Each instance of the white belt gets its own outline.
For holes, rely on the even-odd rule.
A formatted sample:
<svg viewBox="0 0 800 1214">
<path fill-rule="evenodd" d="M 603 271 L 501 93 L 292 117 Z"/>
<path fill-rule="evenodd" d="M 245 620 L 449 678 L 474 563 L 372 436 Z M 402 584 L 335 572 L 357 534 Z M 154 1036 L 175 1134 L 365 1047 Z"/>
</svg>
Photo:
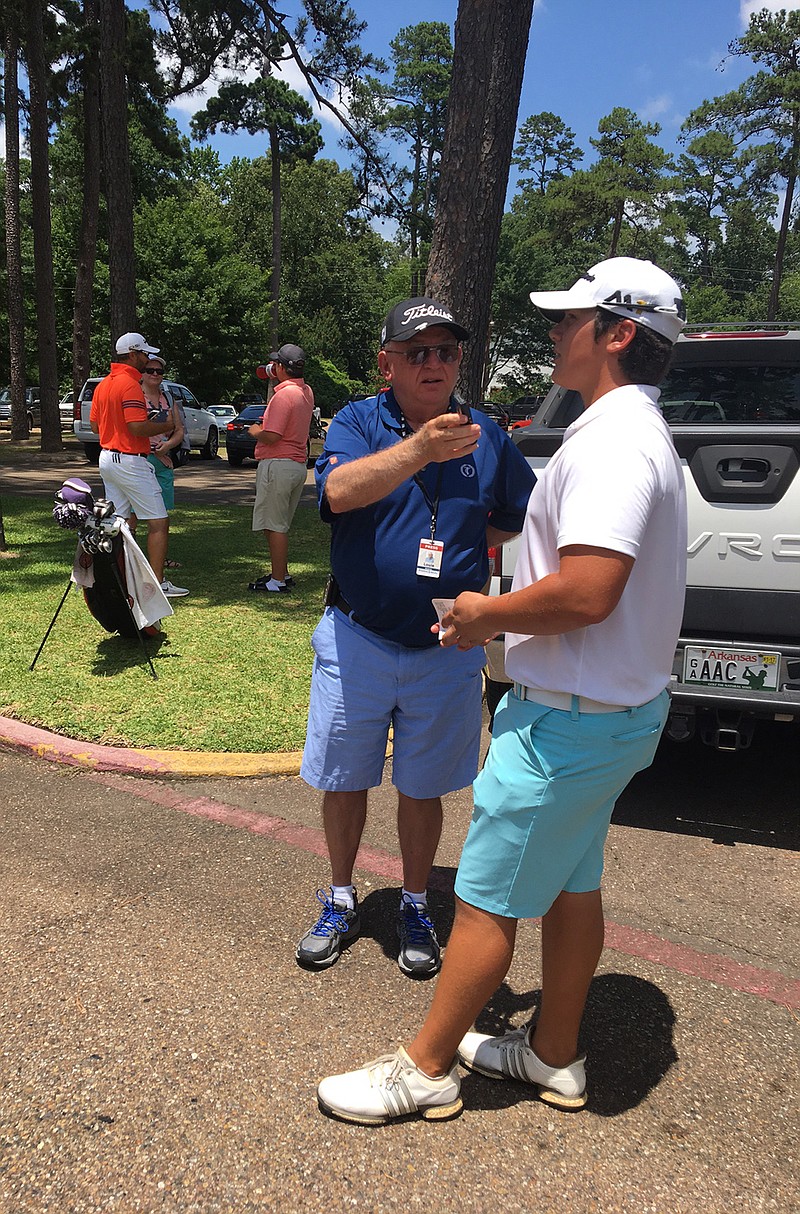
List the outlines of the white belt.
<svg viewBox="0 0 800 1214">
<path fill-rule="evenodd" d="M 579 713 L 611 713 L 628 711 L 629 706 L 611 704 L 594 700 L 584 696 L 574 696 L 570 693 L 549 691 L 528 687 L 519 683 L 514 683 L 513 690 L 518 699 L 533 701 L 545 706 L 569 712 L 573 710 L 573 701 L 578 701 L 575 705 Z"/>
</svg>

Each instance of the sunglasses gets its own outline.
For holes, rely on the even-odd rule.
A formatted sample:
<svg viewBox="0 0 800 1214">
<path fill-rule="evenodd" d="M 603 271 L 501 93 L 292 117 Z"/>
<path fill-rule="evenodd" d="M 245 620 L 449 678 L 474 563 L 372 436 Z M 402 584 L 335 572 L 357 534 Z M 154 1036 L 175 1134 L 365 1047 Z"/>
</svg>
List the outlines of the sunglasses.
<svg viewBox="0 0 800 1214">
<path fill-rule="evenodd" d="M 440 362 L 447 364 L 457 361 L 460 348 L 458 343 L 444 345 L 425 345 L 406 350 L 387 350 L 386 353 L 393 353 L 402 354 L 411 366 L 424 366 L 430 354 L 435 352 Z"/>
<path fill-rule="evenodd" d="M 148 374 L 155 375 L 159 375 L 163 376 L 165 374 L 164 370 L 158 367 L 146 367 L 143 373 Z"/>
</svg>

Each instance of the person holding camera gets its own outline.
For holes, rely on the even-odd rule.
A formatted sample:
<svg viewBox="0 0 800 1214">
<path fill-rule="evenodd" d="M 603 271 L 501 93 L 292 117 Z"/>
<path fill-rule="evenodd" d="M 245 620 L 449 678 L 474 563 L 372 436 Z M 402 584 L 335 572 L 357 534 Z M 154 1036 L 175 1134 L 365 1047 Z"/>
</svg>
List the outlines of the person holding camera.
<svg viewBox="0 0 800 1214">
<path fill-rule="evenodd" d="M 287 342 L 271 354 L 268 372 L 274 388 L 261 421 L 250 426 L 249 433 L 256 438 L 255 458 L 258 462 L 252 531 L 263 531 L 269 548 L 271 572 L 250 585 L 251 589 L 273 593 L 285 592 L 294 584 L 288 573 L 288 533 L 305 483 L 309 431 L 314 409 L 314 393 L 304 380 L 305 354 L 301 347 Z"/>
</svg>

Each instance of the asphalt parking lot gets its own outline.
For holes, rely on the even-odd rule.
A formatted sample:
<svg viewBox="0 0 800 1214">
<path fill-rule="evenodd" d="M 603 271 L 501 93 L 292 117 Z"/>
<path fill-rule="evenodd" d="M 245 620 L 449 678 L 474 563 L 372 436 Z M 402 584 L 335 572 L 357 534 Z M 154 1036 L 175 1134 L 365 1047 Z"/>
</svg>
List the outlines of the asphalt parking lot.
<svg viewBox="0 0 800 1214">
<path fill-rule="evenodd" d="M 440 1126 L 413 1119 L 377 1131 L 342 1125 L 319 1115 L 313 1093 L 321 1075 L 362 1063 L 411 1037 L 430 1000 L 431 985 L 405 979 L 395 963 L 393 925 L 399 873 L 390 784 L 376 792 L 356 876 L 367 919 L 365 934 L 333 969 L 317 975 L 297 968 L 292 950 L 313 914 L 313 892 L 326 878 L 316 795 L 296 777 L 216 780 L 145 779 L 79 770 L 0 750 L 5 809 L 0 823 L 1 1001 L 3 1022 L 0 1208 L 12 1214 L 46 1211 L 469 1210 L 609 1212 L 795 1211 L 798 1207 L 796 1088 L 800 982 L 797 918 L 797 760 L 776 733 L 734 759 L 698 749 L 664 751 L 624 794 L 609 841 L 606 875 L 607 946 L 592 988 L 584 1028 L 591 1096 L 584 1114 L 556 1114 L 516 1085 L 465 1077 L 463 1116 Z M 478 1023 L 487 1032 L 524 1019 L 538 997 L 537 927 L 526 923 L 511 972 Z M 431 900 L 444 938 L 452 920 L 452 878 L 471 811 L 468 792 L 450 798 Z"/>
</svg>

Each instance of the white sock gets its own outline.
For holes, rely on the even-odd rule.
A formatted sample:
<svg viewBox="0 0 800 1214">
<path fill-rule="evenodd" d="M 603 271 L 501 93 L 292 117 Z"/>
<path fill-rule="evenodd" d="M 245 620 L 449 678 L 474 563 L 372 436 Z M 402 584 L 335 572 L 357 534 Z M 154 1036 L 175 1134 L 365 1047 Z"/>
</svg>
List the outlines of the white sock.
<svg viewBox="0 0 800 1214">
<path fill-rule="evenodd" d="M 406 899 L 412 900 L 419 909 L 427 909 L 427 889 L 419 893 L 412 893 L 403 887 L 401 894 L 401 908 Z"/>
<path fill-rule="evenodd" d="M 354 886 L 352 884 L 345 886 L 331 885 L 332 899 L 335 905 L 343 906 L 350 910 L 355 908 Z"/>
</svg>

